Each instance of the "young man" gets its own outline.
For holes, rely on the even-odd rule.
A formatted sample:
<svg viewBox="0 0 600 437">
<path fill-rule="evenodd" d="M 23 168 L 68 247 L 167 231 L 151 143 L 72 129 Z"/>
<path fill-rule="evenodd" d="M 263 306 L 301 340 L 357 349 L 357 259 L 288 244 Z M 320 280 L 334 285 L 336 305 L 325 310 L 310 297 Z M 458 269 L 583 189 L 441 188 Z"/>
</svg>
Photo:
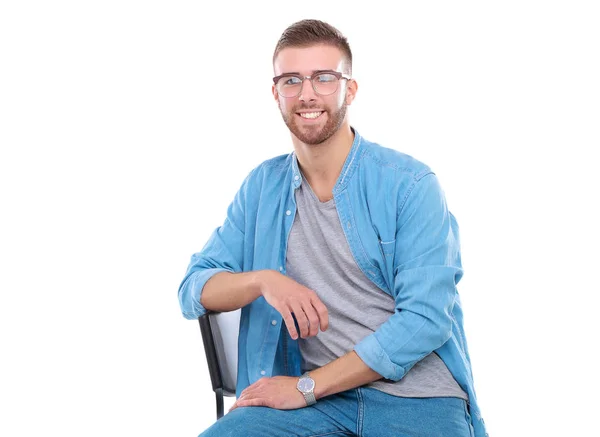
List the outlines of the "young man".
<svg viewBox="0 0 600 437">
<path fill-rule="evenodd" d="M 462 275 L 457 223 L 448 209 L 436 176 L 426 165 L 408 156 L 365 140 L 348 122 L 347 111 L 359 88 L 352 76 L 352 55 L 346 38 L 331 26 L 318 20 L 301 20 L 284 31 L 276 47 L 273 59 L 275 77 L 272 92 L 291 134 L 294 152 L 264 162 L 248 175 L 230 206 L 224 224 L 215 231 L 202 251 L 194 255 L 178 292 L 184 317 L 195 320 L 208 310 L 227 311 L 241 308 L 237 399 L 230 412 L 204 432 L 202 436 L 318 436 L 322 435 L 484 437 L 486 433 L 476 400 L 462 320 L 462 312 L 456 286 Z"/>
</svg>

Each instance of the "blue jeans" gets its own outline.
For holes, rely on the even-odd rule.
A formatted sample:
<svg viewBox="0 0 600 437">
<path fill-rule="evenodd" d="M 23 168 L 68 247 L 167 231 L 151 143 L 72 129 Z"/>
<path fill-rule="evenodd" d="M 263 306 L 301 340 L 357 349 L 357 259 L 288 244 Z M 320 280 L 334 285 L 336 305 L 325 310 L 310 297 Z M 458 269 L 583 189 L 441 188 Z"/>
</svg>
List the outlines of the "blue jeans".
<svg viewBox="0 0 600 437">
<path fill-rule="evenodd" d="M 349 436 L 374 437 L 472 437 L 473 433 L 470 423 L 470 418 L 465 401 L 458 398 L 406 398 L 393 396 L 371 388 L 360 387 L 320 399 L 314 406 L 293 410 L 280 410 L 263 407 L 240 407 L 227 414 L 199 436 L 202 437 L 221 437 L 232 436 L 255 437 L 326 437 Z"/>
</svg>

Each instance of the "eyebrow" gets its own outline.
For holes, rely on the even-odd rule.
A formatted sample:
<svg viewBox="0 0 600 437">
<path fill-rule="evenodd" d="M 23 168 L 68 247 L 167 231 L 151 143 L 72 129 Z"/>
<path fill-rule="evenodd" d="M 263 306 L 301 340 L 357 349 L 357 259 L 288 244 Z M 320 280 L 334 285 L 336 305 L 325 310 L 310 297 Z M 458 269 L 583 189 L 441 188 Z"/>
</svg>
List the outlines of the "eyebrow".
<svg viewBox="0 0 600 437">
<path fill-rule="evenodd" d="M 327 72 L 336 72 L 336 70 L 328 69 L 320 69 L 318 70 L 313 70 L 311 74 L 311 76 L 318 73 Z M 283 73 L 279 76 L 289 75 L 293 75 L 302 76 L 299 72 L 285 72 L 287 73 Z"/>
</svg>

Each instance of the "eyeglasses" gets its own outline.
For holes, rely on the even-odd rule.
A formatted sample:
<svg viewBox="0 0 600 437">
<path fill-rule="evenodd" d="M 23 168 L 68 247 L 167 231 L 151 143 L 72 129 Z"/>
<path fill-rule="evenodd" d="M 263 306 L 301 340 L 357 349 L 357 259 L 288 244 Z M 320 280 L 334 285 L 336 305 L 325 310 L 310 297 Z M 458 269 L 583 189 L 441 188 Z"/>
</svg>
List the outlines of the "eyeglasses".
<svg viewBox="0 0 600 437">
<path fill-rule="evenodd" d="M 316 72 L 311 76 L 305 76 L 289 73 L 274 77 L 275 87 L 279 95 L 286 98 L 290 98 L 298 96 L 301 92 L 304 80 L 309 79 L 315 92 L 316 93 L 323 96 L 330 95 L 337 91 L 339 82 L 342 79 L 350 80 L 351 76 L 335 71 L 325 70 Z"/>
</svg>

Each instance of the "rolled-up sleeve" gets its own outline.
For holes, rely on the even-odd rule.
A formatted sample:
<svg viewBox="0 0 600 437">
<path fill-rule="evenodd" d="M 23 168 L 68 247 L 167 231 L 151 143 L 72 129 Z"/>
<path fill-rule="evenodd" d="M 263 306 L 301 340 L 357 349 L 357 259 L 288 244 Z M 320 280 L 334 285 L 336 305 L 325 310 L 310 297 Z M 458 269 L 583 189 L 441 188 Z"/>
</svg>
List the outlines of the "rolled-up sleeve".
<svg viewBox="0 0 600 437">
<path fill-rule="evenodd" d="M 227 216 L 222 226 L 214 230 L 209 239 L 201 251 L 192 255 L 187 271 L 179 287 L 178 294 L 182 314 L 187 319 L 194 319 L 203 315 L 207 311 L 201 304 L 201 293 L 207 281 L 217 273 L 225 271 L 237 273 L 242 271 L 244 250 L 246 201 L 247 193 L 252 173 L 250 173 L 243 183 L 227 210 Z"/>
<path fill-rule="evenodd" d="M 454 218 L 448 209 L 443 191 L 435 174 L 429 173 L 420 178 L 416 178 L 409 193 L 404 201 L 399 200 L 394 259 L 394 284 L 395 312 L 372 334 L 365 338 L 355 346 L 355 351 L 367 365 L 387 379 L 398 381 L 420 360 L 443 345 L 450 338 L 452 331 L 452 310 L 457 294 L 456 286 L 462 276 L 459 242 L 458 227 Z"/>
</svg>

